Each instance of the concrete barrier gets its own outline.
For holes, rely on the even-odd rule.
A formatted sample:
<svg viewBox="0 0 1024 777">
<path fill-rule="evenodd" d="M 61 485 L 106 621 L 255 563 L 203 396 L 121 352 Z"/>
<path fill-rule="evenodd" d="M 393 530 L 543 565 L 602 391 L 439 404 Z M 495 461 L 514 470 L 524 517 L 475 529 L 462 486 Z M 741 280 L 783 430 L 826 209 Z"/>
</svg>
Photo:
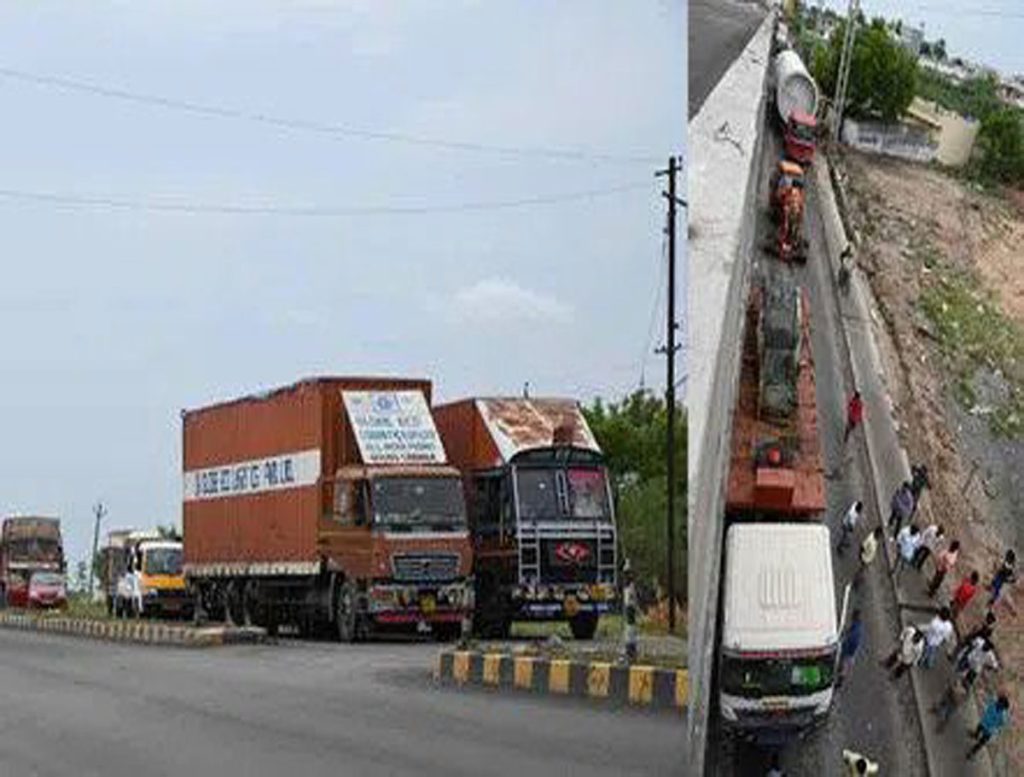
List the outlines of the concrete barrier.
<svg viewBox="0 0 1024 777">
<path fill-rule="evenodd" d="M 691 151 L 688 180 L 689 341 L 687 398 L 689 426 L 688 463 L 689 625 L 689 700 L 688 729 L 690 761 L 687 774 L 704 774 L 719 593 L 725 485 L 739 369 L 740 340 L 756 225 L 755 211 L 764 134 L 769 53 L 775 17 L 770 13 L 749 43 L 706 100 L 699 113 L 689 122 L 688 147 Z"/>
<path fill-rule="evenodd" d="M 688 670 L 594 661 L 585 661 L 460 650 L 445 650 L 440 653 L 434 675 L 437 682 L 449 686 L 478 686 L 484 689 L 526 692 L 547 695 L 587 698 L 598 702 L 680 712 L 685 709 L 688 693 Z"/>
<path fill-rule="evenodd" d="M 192 647 L 208 647 L 232 644 L 252 644 L 266 641 L 266 633 L 264 629 L 252 627 L 226 627 L 222 626 L 198 627 L 141 621 L 99 620 L 9 612 L 0 612 L 0 628 L 34 631 L 59 634 L 118 642 L 127 642 L 150 645 L 168 645 Z"/>
</svg>

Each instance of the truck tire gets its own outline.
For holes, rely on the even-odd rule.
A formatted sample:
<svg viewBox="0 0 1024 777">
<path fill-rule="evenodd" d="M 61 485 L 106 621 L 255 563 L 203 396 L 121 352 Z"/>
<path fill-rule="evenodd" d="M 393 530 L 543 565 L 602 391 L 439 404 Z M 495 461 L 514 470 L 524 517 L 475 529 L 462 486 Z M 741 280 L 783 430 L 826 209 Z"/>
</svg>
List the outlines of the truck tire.
<svg viewBox="0 0 1024 777">
<path fill-rule="evenodd" d="M 350 643 L 357 642 L 359 635 L 359 622 L 357 608 L 357 596 L 355 588 L 351 581 L 345 580 L 338 585 L 335 597 L 335 625 L 337 637 L 340 642 Z"/>
<path fill-rule="evenodd" d="M 569 623 L 574 639 L 579 640 L 591 640 L 595 635 L 598 623 L 598 615 L 593 613 L 580 613 L 573 617 Z"/>
</svg>

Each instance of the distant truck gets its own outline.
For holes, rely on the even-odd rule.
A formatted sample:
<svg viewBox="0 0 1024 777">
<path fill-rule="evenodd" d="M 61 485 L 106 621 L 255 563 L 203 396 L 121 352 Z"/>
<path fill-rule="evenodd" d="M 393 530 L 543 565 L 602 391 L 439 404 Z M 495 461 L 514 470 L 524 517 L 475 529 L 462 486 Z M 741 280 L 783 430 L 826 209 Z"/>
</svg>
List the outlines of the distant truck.
<svg viewBox="0 0 1024 777">
<path fill-rule="evenodd" d="M 719 710 L 724 729 L 728 733 L 760 742 L 777 742 L 798 736 L 825 719 L 832 705 L 840 633 L 845 619 L 849 587 L 838 619 L 829 534 L 822 521 L 826 505 L 823 464 L 817 421 L 814 366 L 810 344 L 809 308 L 804 291 L 786 274 L 782 273 L 751 293 L 741 356 L 740 384 L 733 422 L 732 449 L 726 497 L 726 531 L 723 573 L 723 609 L 718 658 Z"/>
<path fill-rule="evenodd" d="M 16 605 L 22 601 L 27 603 L 31 578 L 34 572 L 44 572 L 64 574 L 66 570 L 59 519 L 46 517 L 10 517 L 4 519 L 0 539 L 0 602 Z"/>
<path fill-rule="evenodd" d="M 616 530 L 613 504 L 603 455 L 576 401 L 568 399 L 500 399 L 474 398 L 435 407 L 434 412 L 447 452 L 462 472 L 466 485 L 474 547 L 477 631 L 488 637 L 506 637 L 514 620 L 567 620 L 576 639 L 592 639 L 600 616 L 616 607 Z"/>
<path fill-rule="evenodd" d="M 101 553 L 101 582 L 109 614 L 119 617 L 186 617 L 191 613 L 192 603 L 186 588 L 183 570 L 183 546 L 180 541 L 162 536 L 156 531 L 119 530 L 110 532 Z"/>
<path fill-rule="evenodd" d="M 815 154 L 817 130 L 817 114 L 819 95 L 817 84 L 807 70 L 798 54 L 794 50 L 786 48 L 776 53 L 772 61 L 773 101 L 783 135 L 784 154 L 787 158 L 804 166 L 811 165 Z"/>
<path fill-rule="evenodd" d="M 205 612 L 237 622 L 254 622 L 275 632 L 280 624 L 295 625 L 302 634 L 329 627 L 341 641 L 353 641 L 374 630 L 393 629 L 431 633 L 443 639 L 458 636 L 473 611 L 472 558 L 460 472 L 449 464 L 430 412 L 431 383 L 427 380 L 323 377 L 305 380 L 284 388 L 184 413 L 184 538 L 186 579 Z"/>
</svg>

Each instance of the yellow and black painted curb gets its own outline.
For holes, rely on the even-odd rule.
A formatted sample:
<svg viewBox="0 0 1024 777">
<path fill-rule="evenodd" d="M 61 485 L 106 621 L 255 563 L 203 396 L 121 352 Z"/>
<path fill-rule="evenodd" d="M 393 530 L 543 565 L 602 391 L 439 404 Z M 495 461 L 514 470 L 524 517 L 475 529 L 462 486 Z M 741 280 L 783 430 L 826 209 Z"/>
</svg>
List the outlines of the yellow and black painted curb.
<svg viewBox="0 0 1024 777">
<path fill-rule="evenodd" d="M 434 678 L 441 684 L 458 686 L 473 685 L 491 689 L 514 690 L 543 694 L 587 698 L 608 703 L 680 711 L 685 708 L 688 694 L 688 674 L 686 669 L 672 669 L 650 666 L 536 657 L 474 651 L 448 650 L 440 652 Z"/>
<path fill-rule="evenodd" d="M 132 620 L 116 620 L 106 621 L 81 618 L 40 616 L 11 612 L 0 612 L 0 627 L 60 634 L 119 642 L 190 647 L 208 647 L 232 644 L 263 642 L 266 634 L 262 629 L 231 629 L 219 627 L 198 628 L 186 625 Z"/>
</svg>

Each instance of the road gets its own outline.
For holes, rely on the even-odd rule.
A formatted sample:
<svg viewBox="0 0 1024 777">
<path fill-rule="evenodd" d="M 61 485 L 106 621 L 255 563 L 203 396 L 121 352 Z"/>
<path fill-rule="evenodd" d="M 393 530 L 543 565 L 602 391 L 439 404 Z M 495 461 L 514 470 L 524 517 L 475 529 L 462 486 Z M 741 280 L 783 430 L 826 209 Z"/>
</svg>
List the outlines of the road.
<svg viewBox="0 0 1024 777">
<path fill-rule="evenodd" d="M 898 685 L 890 682 L 877 662 L 891 651 L 900 628 L 894 591 L 886 576 L 881 548 L 877 562 L 867 575 L 863 586 L 852 595 L 851 606 L 862 609 L 866 631 L 865 643 L 846 684 L 837 694 L 836 706 L 826 725 L 782 752 L 782 764 L 788 776 L 845 775 L 840 762 L 841 751 L 848 747 L 883 761 L 883 773 L 912 777 L 925 774 L 924 745 L 909 680 L 905 676 Z M 869 468 L 861 436 L 854 436 L 844 452 L 842 444 L 845 401 L 852 384 L 841 333 L 836 294 L 824 256 L 824 236 L 820 215 L 814 210 L 811 190 L 806 225 L 810 259 L 804 267 L 787 267 L 761 253 L 753 281 L 779 273 L 795 272 L 798 282 L 809 291 L 812 328 L 812 347 L 815 363 L 819 427 L 828 470 L 838 469 L 838 475 L 826 481 L 827 510 L 826 521 L 836 537 L 841 516 L 855 499 L 863 499 L 867 507 L 867 525 L 876 526 L 880 518 L 871 507 Z M 739 777 L 761 774 L 768 769 L 768 753 L 720 741 L 711 745 L 721 759 L 718 774 Z M 766 203 L 769 171 L 779 156 L 778 139 L 771 135 L 765 145 L 760 203 Z M 841 602 L 842 588 L 852 579 L 856 563 L 853 549 L 843 557 L 834 557 L 838 585 L 837 598 Z M 766 245 L 771 229 L 764 207 L 758 212 L 758 246 Z"/>
<path fill-rule="evenodd" d="M 690 0 L 688 15 L 688 118 L 692 118 L 697 113 L 707 97 L 732 63 L 750 40 L 764 16 L 764 10 L 756 5 L 728 0 Z"/>
<path fill-rule="evenodd" d="M 445 775 L 669 775 L 682 773 L 684 724 L 677 716 L 601 709 L 582 702 L 436 689 L 428 673 L 438 646 L 429 644 L 364 644 L 300 643 L 208 649 L 154 648 L 0 630 L 0 685 L 4 690 L 0 727 L 0 774 L 156 777 L 163 775 Z"/>
</svg>

